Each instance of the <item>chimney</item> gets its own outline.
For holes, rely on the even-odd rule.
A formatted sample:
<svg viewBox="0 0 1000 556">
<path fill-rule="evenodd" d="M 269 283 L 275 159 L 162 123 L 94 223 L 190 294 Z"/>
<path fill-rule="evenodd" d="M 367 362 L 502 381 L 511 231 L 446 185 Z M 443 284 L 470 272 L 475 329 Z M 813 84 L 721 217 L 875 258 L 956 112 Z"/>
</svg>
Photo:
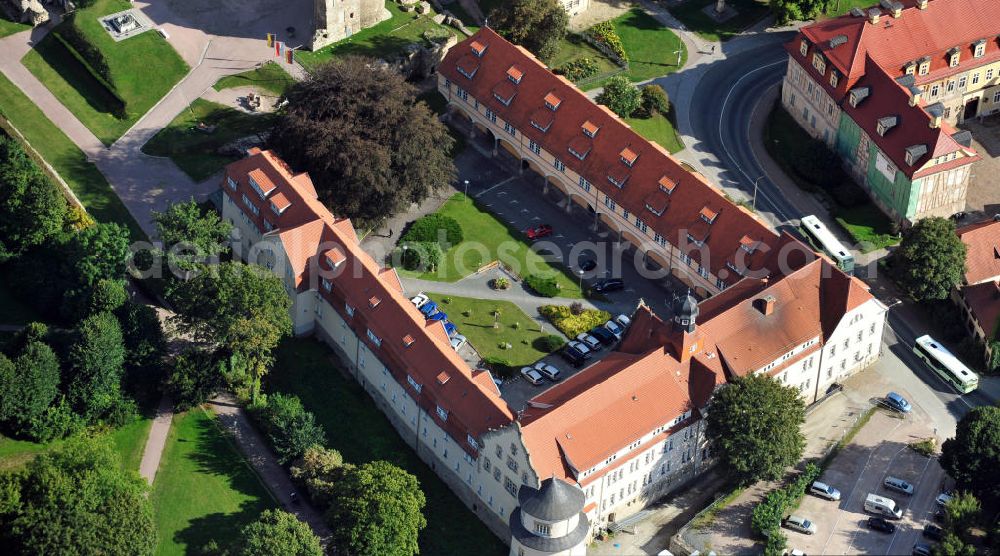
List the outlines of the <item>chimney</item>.
<svg viewBox="0 0 1000 556">
<path fill-rule="evenodd" d="M 921 99 L 922 90 L 918 88 L 913 88 L 915 89 L 911 89 L 911 94 L 909 102 L 909 106 L 914 106 L 918 105 Z"/>
<path fill-rule="evenodd" d="M 917 2 L 916 7 L 921 10 L 925 10 L 927 8 L 928 4 L 928 0 L 917 0 Z"/>
<path fill-rule="evenodd" d="M 764 297 L 756 300 L 756 304 L 758 309 L 764 316 L 770 316 L 773 312 L 776 300 L 773 295 L 768 295 Z"/>
<path fill-rule="evenodd" d="M 881 6 L 891 13 L 893 18 L 897 18 L 901 17 L 902 9 L 903 7 L 901 3 L 896 0 L 881 0 L 880 3 Z"/>
<path fill-rule="evenodd" d="M 941 115 L 932 115 L 929 124 L 930 128 L 937 129 L 941 127 L 942 117 Z"/>
<path fill-rule="evenodd" d="M 879 8 L 874 8 L 869 9 L 868 14 L 869 22 L 874 25 L 878 23 L 880 19 L 881 12 Z"/>
</svg>

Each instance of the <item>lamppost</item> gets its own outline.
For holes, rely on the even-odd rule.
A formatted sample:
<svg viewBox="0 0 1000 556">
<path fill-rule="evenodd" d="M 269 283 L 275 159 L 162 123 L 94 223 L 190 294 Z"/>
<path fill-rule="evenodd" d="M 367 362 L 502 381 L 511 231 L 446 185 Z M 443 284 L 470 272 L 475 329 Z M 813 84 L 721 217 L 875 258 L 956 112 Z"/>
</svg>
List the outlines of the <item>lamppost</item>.
<svg viewBox="0 0 1000 556">
<path fill-rule="evenodd" d="M 582 269 L 577 269 L 577 274 L 579 277 L 579 287 L 582 293 L 583 288 L 582 287 L 582 283 L 584 272 Z"/>
<path fill-rule="evenodd" d="M 677 60 L 676 65 L 679 69 L 680 66 L 681 60 L 681 55 L 683 51 L 683 43 L 680 48 L 673 53 L 677 55 Z"/>
<path fill-rule="evenodd" d="M 467 180 L 464 180 L 464 193 L 467 198 L 468 196 L 468 192 L 469 180 L 465 179 Z"/>
<path fill-rule="evenodd" d="M 752 208 L 755 212 L 756 210 L 755 206 L 758 189 L 758 184 L 760 180 L 761 179 L 765 177 L 764 175 L 760 175 L 754 182 L 754 190 L 752 202 Z"/>
</svg>

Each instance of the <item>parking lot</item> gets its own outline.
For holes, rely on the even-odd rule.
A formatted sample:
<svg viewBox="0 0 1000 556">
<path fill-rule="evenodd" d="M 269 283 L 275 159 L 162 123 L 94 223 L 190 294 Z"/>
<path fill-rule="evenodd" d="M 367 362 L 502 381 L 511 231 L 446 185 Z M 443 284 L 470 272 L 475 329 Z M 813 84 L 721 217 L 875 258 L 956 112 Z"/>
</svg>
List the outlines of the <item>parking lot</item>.
<svg viewBox="0 0 1000 556">
<path fill-rule="evenodd" d="M 887 411 L 877 411 L 849 445 L 835 458 L 822 477 L 822 481 L 840 490 L 842 498 L 839 502 L 828 501 L 808 494 L 794 513 L 809 519 L 817 525 L 817 534 L 809 535 L 785 530 L 789 547 L 801 550 L 808 554 L 910 554 L 915 543 L 931 543 L 921 535 L 924 525 L 930 523 L 936 508 L 935 499 L 942 489 L 945 476 L 935 458 L 926 458 L 907 447 L 909 443 L 921 440 L 932 434 L 918 411 L 904 417 Z M 893 499 L 903 510 L 902 519 L 890 521 L 898 527 L 893 535 L 868 529 L 866 522 L 873 515 L 864 511 L 864 501 L 869 493 Z M 893 476 L 911 483 L 915 488 L 912 496 L 889 490 L 882 485 L 885 476 Z"/>
</svg>

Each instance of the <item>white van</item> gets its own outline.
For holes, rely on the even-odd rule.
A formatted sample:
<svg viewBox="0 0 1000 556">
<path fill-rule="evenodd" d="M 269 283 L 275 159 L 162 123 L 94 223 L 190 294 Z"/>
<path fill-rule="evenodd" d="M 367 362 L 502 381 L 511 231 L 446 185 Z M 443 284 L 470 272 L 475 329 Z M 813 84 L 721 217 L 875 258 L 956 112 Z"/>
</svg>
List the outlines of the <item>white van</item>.
<svg viewBox="0 0 1000 556">
<path fill-rule="evenodd" d="M 880 496 L 869 492 L 864 504 L 864 511 L 893 519 L 899 519 L 902 515 L 902 509 L 898 507 L 895 501 L 889 498 Z"/>
</svg>

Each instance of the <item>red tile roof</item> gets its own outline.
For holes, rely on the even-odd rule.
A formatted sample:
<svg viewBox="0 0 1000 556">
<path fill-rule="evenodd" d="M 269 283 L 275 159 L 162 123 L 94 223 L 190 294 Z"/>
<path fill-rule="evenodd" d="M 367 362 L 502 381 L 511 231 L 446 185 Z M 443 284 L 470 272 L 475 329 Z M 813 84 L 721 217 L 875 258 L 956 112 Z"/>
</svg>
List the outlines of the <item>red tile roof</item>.
<svg viewBox="0 0 1000 556">
<path fill-rule="evenodd" d="M 966 304 L 984 332 L 988 342 L 993 339 L 1000 324 L 1000 283 L 993 281 L 987 281 L 961 288 L 961 293 Z"/>
<path fill-rule="evenodd" d="M 525 138 L 534 141 L 615 201 L 617 206 L 642 216 L 648 227 L 676 246 L 681 244 L 688 228 L 703 207 L 709 205 L 719 212 L 718 221 L 706 243 L 712 256 L 703 262 L 699 250 L 690 255 L 698 263 L 704 262 L 714 276 L 727 276 L 725 283 L 733 284 L 740 278 L 726 268 L 728 263 L 734 263 L 741 236 L 748 234 L 767 244 L 774 244 L 778 236 L 750 212 L 729 202 L 722 193 L 698 175 L 688 172 L 662 147 L 643 138 L 606 108 L 595 104 L 569 82 L 553 73 L 523 48 L 512 45 L 486 26 L 468 39 L 452 48 L 438 67 L 440 73 L 502 119 L 513 124 Z M 677 183 L 669 205 L 660 217 L 645 210 L 646 199 L 664 183 Z M 479 61 L 479 69 L 471 79 L 457 68 L 465 56 L 471 56 L 471 45 L 477 42 L 488 47 Z M 541 107 L 555 115 L 546 132 L 538 129 L 530 123 Z M 627 183 L 620 189 L 609 184 L 608 175 L 619 176 L 621 167 L 628 170 Z M 507 70 L 514 65 L 524 74 L 516 85 L 507 78 Z M 553 94 L 562 100 L 555 112 L 545 108 L 545 98 Z M 622 165 L 621 156 L 626 149 L 636 158 L 632 169 Z M 746 259 L 752 269 L 759 269 L 764 256 L 751 256 Z M 493 93 L 501 86 L 500 97 L 512 99 L 508 106 L 497 100 Z"/>
<path fill-rule="evenodd" d="M 960 238 L 967 247 L 965 283 L 970 284 L 975 284 L 986 281 L 994 281 L 1000 279 L 1000 221 L 989 220 L 960 228 L 957 232 Z"/>
<path fill-rule="evenodd" d="M 448 434 L 470 454 L 477 453 L 467 438 L 477 439 L 484 433 L 510 424 L 514 417 L 487 373 L 469 368 L 453 349 L 441 323 L 428 323 L 403 293 L 395 271 L 383 269 L 362 250 L 349 219 L 336 219 L 316 198 L 312 184 L 304 174 L 296 175 L 270 151 L 251 151 L 249 156 L 226 167 L 226 177 L 238 182 L 234 192 L 224 177 L 222 188 L 226 195 L 248 215 L 262 233 L 279 237 L 293 266 L 299 290 L 315 289 L 385 364 L 394 378 L 421 407 L 435 418 Z M 291 203 L 288 209 L 271 223 L 276 229 L 267 233 L 262 219 L 245 210 L 243 195 L 255 203 L 261 200 L 246 182 L 247 176 L 254 171 L 262 172 Z M 329 269 L 328 257 L 343 261 L 336 271 Z M 318 286 L 320 278 L 328 279 L 332 285 L 330 292 Z M 380 345 L 373 344 L 367 337 L 368 330 L 383 340 Z M 434 410 L 439 406 L 449 413 L 443 423 Z M 408 377 L 421 386 L 419 391 L 410 385 Z M 437 378 L 443 374 L 450 378 L 442 382 Z M 353 307 L 353 315 L 348 313 L 346 305 Z M 407 346 L 407 338 L 414 340 Z"/>
</svg>

